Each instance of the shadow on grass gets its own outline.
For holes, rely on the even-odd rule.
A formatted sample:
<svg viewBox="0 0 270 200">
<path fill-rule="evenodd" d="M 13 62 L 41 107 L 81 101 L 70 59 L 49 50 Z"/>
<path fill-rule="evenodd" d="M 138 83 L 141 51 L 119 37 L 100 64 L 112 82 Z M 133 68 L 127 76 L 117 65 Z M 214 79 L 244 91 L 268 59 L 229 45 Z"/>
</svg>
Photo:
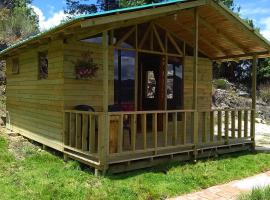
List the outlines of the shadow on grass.
<svg viewBox="0 0 270 200">
<path fill-rule="evenodd" d="M 166 175 L 171 169 L 179 167 L 191 167 L 195 166 L 199 163 L 206 163 L 210 161 L 219 161 L 229 159 L 237 159 L 240 157 L 248 155 L 254 155 L 259 154 L 262 152 L 258 152 L 242 151 L 244 152 L 239 152 L 235 153 L 225 154 L 218 157 L 213 157 L 204 159 L 200 159 L 197 163 L 195 163 L 191 161 L 173 161 L 163 164 L 155 166 L 142 169 L 135 170 L 133 171 L 115 174 L 108 174 L 106 177 L 112 180 L 122 180 L 140 175 L 150 173 L 164 174 Z M 270 153 L 270 152 L 266 152 L 269 153 Z"/>
</svg>

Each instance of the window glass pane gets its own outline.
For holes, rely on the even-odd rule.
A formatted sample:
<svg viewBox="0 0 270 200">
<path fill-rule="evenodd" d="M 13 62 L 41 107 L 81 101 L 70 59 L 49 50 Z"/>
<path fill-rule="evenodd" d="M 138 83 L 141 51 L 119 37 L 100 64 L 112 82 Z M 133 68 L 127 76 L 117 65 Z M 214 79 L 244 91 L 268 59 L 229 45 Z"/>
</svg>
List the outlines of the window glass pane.
<svg viewBox="0 0 270 200">
<path fill-rule="evenodd" d="M 18 58 L 14 58 L 13 60 L 12 58 L 12 73 L 15 74 L 19 74 L 19 59 Z"/>
<path fill-rule="evenodd" d="M 173 66 L 172 64 L 168 64 L 167 80 L 167 99 L 173 99 L 173 75 L 174 73 Z"/>
<path fill-rule="evenodd" d="M 169 56 L 168 61 L 167 82 L 167 97 L 168 103 L 167 101 L 168 109 L 180 109 L 182 105 L 183 87 L 183 72 L 182 59 L 177 57 L 170 57 Z"/>
<path fill-rule="evenodd" d="M 102 34 L 100 34 L 87 38 L 80 40 L 83 42 L 89 43 L 102 44 Z"/>
<path fill-rule="evenodd" d="M 135 59 L 136 55 L 134 51 L 116 50 L 115 49 L 114 70 L 114 98 L 115 104 L 118 104 L 122 110 L 134 110 L 135 104 Z"/>
<path fill-rule="evenodd" d="M 154 73 L 154 71 L 147 71 L 146 76 L 146 84 L 147 82 L 146 87 L 147 87 L 146 90 L 146 98 L 150 98 L 151 99 L 155 98 L 156 94 L 156 90 L 157 84 Z"/>
<path fill-rule="evenodd" d="M 47 79 L 48 77 L 48 53 L 46 52 L 42 52 L 40 53 L 39 54 L 39 74 L 38 78 L 41 79 Z"/>
</svg>

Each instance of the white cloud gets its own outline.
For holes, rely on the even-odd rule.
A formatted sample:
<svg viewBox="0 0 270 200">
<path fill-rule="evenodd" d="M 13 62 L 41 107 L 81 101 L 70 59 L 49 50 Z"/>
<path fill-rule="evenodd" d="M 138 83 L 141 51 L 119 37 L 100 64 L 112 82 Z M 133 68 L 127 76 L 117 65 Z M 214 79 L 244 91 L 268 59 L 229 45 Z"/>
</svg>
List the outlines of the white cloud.
<svg viewBox="0 0 270 200">
<path fill-rule="evenodd" d="M 266 37 L 270 42 L 270 17 L 266 17 L 268 18 L 264 18 L 261 20 L 261 24 L 265 25 L 263 26 L 265 27 L 261 30 L 262 36 L 263 34 L 265 38 Z"/>
<path fill-rule="evenodd" d="M 41 9 L 35 6 L 32 6 L 33 9 L 36 14 L 38 15 L 39 19 L 39 24 L 41 31 L 47 30 L 51 28 L 60 24 L 62 20 L 66 18 L 66 13 L 65 15 L 64 11 L 61 11 L 53 13 L 51 17 L 47 19 L 46 18 L 44 14 Z"/>
</svg>

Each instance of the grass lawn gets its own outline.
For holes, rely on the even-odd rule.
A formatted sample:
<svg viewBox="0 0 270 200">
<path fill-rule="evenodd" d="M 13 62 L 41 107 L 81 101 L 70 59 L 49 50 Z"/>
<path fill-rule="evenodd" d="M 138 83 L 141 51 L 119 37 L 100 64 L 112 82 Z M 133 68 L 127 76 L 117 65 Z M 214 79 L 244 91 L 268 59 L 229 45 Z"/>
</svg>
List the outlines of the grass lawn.
<svg viewBox="0 0 270 200">
<path fill-rule="evenodd" d="M 261 153 L 259 154 L 234 154 L 217 158 L 212 160 L 201 161 L 196 164 L 188 163 L 181 163 L 177 162 L 151 169 L 137 171 L 119 175 L 113 175 L 105 177 L 95 177 L 91 172 L 81 169 L 80 165 L 76 162 L 72 162 L 64 163 L 62 159 L 49 153 L 35 151 L 28 148 L 24 149 L 28 156 L 23 160 L 16 160 L 14 156 L 7 149 L 8 145 L 6 140 L 0 137 L 0 200 L 10 199 L 14 200 L 33 199 L 93 199 L 97 200 L 102 199 L 137 199 L 145 199 L 149 200 L 156 199 L 162 199 L 179 195 L 236 179 L 253 175 L 270 169 L 270 154 Z"/>
<path fill-rule="evenodd" d="M 252 190 L 252 192 L 248 194 L 244 195 L 239 198 L 239 200 L 270 200 L 270 187 L 266 187 L 268 188 L 258 189 L 260 188 Z"/>
</svg>

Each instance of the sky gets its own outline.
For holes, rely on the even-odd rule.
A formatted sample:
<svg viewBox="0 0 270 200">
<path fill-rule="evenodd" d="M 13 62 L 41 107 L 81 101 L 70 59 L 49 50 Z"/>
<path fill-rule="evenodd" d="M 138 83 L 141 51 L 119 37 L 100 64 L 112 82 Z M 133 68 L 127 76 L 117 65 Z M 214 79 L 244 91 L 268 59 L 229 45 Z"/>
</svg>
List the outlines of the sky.
<svg viewBox="0 0 270 200">
<path fill-rule="evenodd" d="M 270 0 L 235 0 L 235 3 L 241 7 L 240 15 L 244 18 L 249 18 L 254 20 L 256 26 L 260 28 L 261 33 L 270 41 Z M 65 0 L 33 0 L 33 4 L 32 6 L 39 17 L 40 25 L 41 30 L 43 31 L 52 27 L 59 24 L 65 16 L 63 11 L 65 6 Z M 91 3 L 95 3 L 97 0 L 90 0 Z"/>
</svg>

